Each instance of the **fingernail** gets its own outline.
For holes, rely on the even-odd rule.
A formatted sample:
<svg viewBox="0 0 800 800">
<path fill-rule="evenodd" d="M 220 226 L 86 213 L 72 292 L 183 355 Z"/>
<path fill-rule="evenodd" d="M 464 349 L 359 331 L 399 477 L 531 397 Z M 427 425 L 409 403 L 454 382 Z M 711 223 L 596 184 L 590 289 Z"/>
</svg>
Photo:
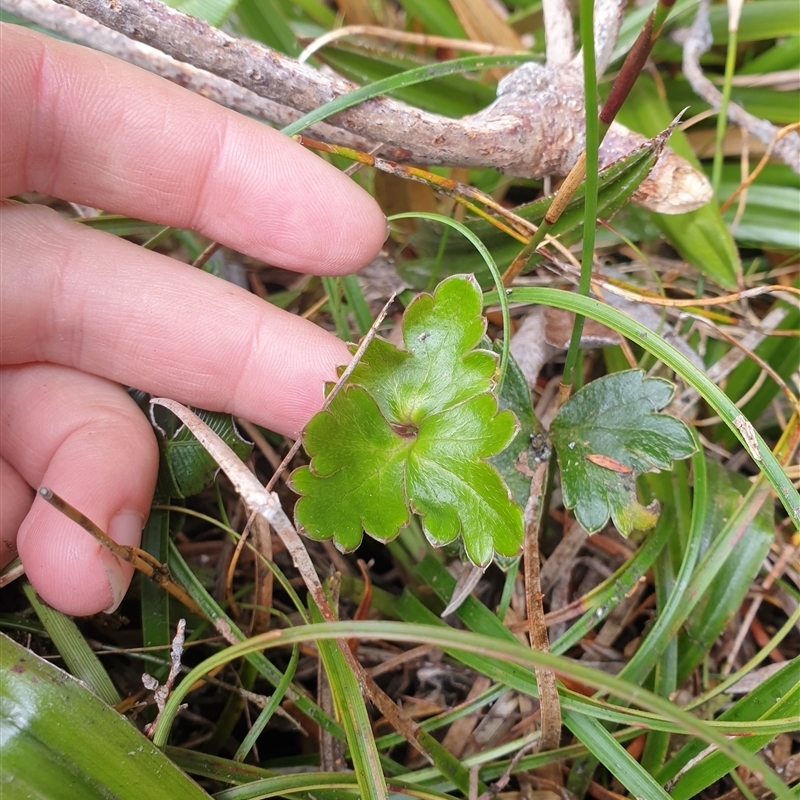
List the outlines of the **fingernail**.
<svg viewBox="0 0 800 800">
<path fill-rule="evenodd" d="M 144 518 L 135 511 L 124 510 L 117 513 L 111 520 L 108 527 L 108 536 L 120 545 L 137 548 L 141 540 L 141 532 L 144 525 Z M 129 576 L 124 573 L 119 562 L 115 557 L 110 560 L 104 562 L 104 567 L 112 595 L 112 603 L 104 612 L 110 613 L 116 610 L 120 604 L 126 592 L 130 582 Z"/>
<path fill-rule="evenodd" d="M 386 243 L 390 237 L 391 233 L 391 226 L 389 221 L 387 219 L 386 224 L 386 234 L 384 239 L 384 243 Z"/>
</svg>

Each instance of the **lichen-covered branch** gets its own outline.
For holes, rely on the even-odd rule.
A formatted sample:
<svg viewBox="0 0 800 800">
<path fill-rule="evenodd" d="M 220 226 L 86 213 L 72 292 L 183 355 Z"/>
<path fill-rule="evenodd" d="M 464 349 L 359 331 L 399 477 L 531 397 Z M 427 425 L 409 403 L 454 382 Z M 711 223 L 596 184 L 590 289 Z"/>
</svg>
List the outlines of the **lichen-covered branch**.
<svg viewBox="0 0 800 800">
<path fill-rule="evenodd" d="M 572 65 L 556 71 L 530 62 L 501 81 L 496 102 L 478 114 L 458 120 L 435 115 L 386 97 L 373 99 L 331 117 L 324 129 L 315 127 L 314 136 L 367 150 L 382 142 L 381 156 L 396 161 L 436 165 L 494 167 L 514 176 L 529 177 L 567 174 L 583 145 L 583 108 L 581 72 Z M 173 60 L 167 61 L 150 51 L 117 39 L 111 43 L 117 54 L 227 105 L 281 125 L 357 88 L 347 81 L 326 75 L 257 43 L 238 39 L 154 0 L 56 0 L 61 4 L 138 43 L 145 44 Z M 707 201 L 710 193 L 702 190 L 704 178 L 677 155 L 665 153 L 669 181 L 646 179 L 636 199 L 650 209 L 677 213 L 693 209 Z M 630 152 L 644 139 L 619 126 L 613 148 L 601 153 L 601 161 L 609 164 L 621 151 Z M 0 0 L 0 5 L 30 19 L 31 8 L 54 7 L 50 0 Z M 615 14 L 598 35 L 604 51 L 616 39 Z M 689 175 L 689 189 L 678 193 L 690 202 L 676 205 L 675 181 Z M 72 18 L 70 38 L 79 38 L 80 20 Z M 612 9 L 619 7 L 619 0 L 598 0 Z M 82 38 L 101 39 L 98 27 Z M 39 9 L 39 24 L 52 26 Z"/>
</svg>

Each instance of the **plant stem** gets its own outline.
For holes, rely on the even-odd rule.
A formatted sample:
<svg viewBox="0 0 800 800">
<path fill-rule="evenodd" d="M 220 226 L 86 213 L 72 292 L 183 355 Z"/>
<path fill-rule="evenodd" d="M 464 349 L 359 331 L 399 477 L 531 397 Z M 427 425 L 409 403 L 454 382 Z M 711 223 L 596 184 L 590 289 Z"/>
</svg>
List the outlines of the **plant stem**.
<svg viewBox="0 0 800 800">
<path fill-rule="evenodd" d="M 586 117 L 586 139 L 583 162 L 583 167 L 586 177 L 581 272 L 579 284 L 579 294 L 589 296 L 593 262 L 597 205 L 598 150 L 600 138 L 598 118 L 594 111 L 597 107 L 597 90 L 595 56 L 593 38 L 594 16 L 594 0 L 582 0 L 581 5 L 580 23 L 583 46 L 583 62 Z M 562 385 L 568 387 L 575 383 L 580 386 L 582 382 L 582 370 L 575 371 L 580 351 L 580 344 L 585 318 L 577 314 L 574 324 L 565 364 Z M 566 390 L 562 394 L 565 400 L 568 394 Z"/>
</svg>

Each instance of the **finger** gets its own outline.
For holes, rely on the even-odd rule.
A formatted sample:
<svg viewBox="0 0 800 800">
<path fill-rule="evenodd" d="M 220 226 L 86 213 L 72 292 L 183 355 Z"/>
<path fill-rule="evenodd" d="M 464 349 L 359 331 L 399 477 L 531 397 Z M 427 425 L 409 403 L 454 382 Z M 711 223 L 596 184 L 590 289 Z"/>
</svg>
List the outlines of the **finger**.
<svg viewBox="0 0 800 800">
<path fill-rule="evenodd" d="M 0 504 L 0 569 L 17 556 L 17 532 L 30 507 L 33 500 L 33 492 L 31 488 L 13 467 L 4 459 L 0 456 L 0 496 L 2 500 Z"/>
<path fill-rule="evenodd" d="M 11 25 L 2 26 L 2 73 L 0 77 L 0 105 L 15 112 L 2 115 L 0 186 L 5 198 L 32 189 L 68 200 L 181 228 L 192 228 L 239 251 L 282 266 L 318 274 L 339 273 L 361 267 L 374 257 L 386 237 L 386 221 L 373 199 L 339 171 L 279 133 L 124 62 Z"/>
<path fill-rule="evenodd" d="M 0 369 L 3 411 L 0 433 L 2 456 L 30 486 L 45 485 L 86 515 L 120 545 L 139 545 L 142 526 L 149 512 L 158 466 L 158 449 L 148 420 L 122 388 L 108 381 L 59 366 L 42 364 Z M 132 568 L 120 561 L 75 523 L 37 496 L 18 531 L 17 546 L 26 574 L 39 593 L 49 604 L 72 615 L 87 615 L 117 606 L 131 580 Z"/>
<path fill-rule="evenodd" d="M 322 404 L 324 382 L 336 379 L 336 366 L 349 360 L 349 351 L 341 341 L 309 322 L 277 308 L 238 287 L 159 254 L 152 253 L 123 240 L 62 220 L 55 212 L 41 207 L 10 204 L 0 208 L 3 316 L 0 332 L 0 353 L 3 363 L 49 362 L 63 364 L 150 392 L 212 410 L 228 411 L 294 437 Z"/>
</svg>

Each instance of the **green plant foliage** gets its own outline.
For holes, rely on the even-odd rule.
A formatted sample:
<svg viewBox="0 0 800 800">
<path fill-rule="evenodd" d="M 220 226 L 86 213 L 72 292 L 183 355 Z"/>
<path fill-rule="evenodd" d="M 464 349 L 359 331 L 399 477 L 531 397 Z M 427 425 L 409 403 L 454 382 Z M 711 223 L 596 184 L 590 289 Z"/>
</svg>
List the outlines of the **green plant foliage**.
<svg viewBox="0 0 800 800">
<path fill-rule="evenodd" d="M 680 653 L 677 668 L 678 683 L 684 681 L 703 659 L 739 610 L 774 538 L 774 508 L 770 502 L 765 502 L 754 516 L 742 535 L 730 546 L 725 547 L 720 557 L 714 559 L 715 576 L 686 621 L 680 639 Z M 736 512 L 751 485 L 747 478 L 731 471 L 711 460 L 707 460 L 708 491 L 703 532 L 704 552 L 716 541 Z"/>
<path fill-rule="evenodd" d="M 218 26 L 222 24 L 236 5 L 236 0 L 169 0 L 168 5 L 181 11 L 186 14 L 200 18 L 212 25 Z"/>
<path fill-rule="evenodd" d="M 163 413 L 163 409 L 154 406 L 150 416 L 157 435 L 161 454 L 156 497 L 186 498 L 198 493 L 212 483 L 218 471 L 218 465 L 186 427 L 179 424 L 173 416 Z M 242 437 L 231 415 L 199 409 L 191 409 L 208 425 L 244 460 L 252 452 L 253 444 Z"/>
<path fill-rule="evenodd" d="M 441 283 L 434 295 L 420 294 L 407 308 L 403 321 L 404 350 L 376 338 L 369 344 L 348 385 L 306 427 L 304 442 L 312 463 L 293 472 L 290 483 L 301 496 L 295 508 L 296 523 L 315 539 L 333 539 L 338 547 L 348 552 L 359 545 L 363 531 L 382 541 L 392 540 L 414 512 L 421 516 L 424 532 L 435 546 L 449 544 L 462 535 L 467 556 L 477 565 L 487 566 L 494 555 L 516 556 L 521 548 L 523 532 L 522 513 L 496 469 L 485 460 L 501 452 L 515 436 L 518 425 L 511 411 L 500 411 L 493 391 L 497 372 L 497 355 L 478 347 L 485 330 L 480 289 L 472 276 L 455 276 Z"/>
<path fill-rule="evenodd" d="M 461 237 L 450 236 L 447 240 L 443 252 L 439 252 L 442 245 L 442 225 L 420 220 L 417 231 L 410 239 L 418 255 L 417 259 L 397 263 L 398 273 L 414 287 L 424 289 L 430 286 L 431 275 L 441 278 L 455 270 L 473 272 L 483 287 L 492 283 L 491 275 L 483 259 L 471 243 Z M 623 207 L 651 170 L 661 150 L 655 137 L 633 152 L 604 169 L 598 176 L 598 216 L 609 220 Z M 505 269 L 519 253 L 521 246 L 519 242 L 484 219 L 471 219 L 465 224 L 490 251 L 500 269 Z M 579 186 L 560 218 L 552 227 L 551 234 L 558 237 L 562 244 L 568 245 L 580 240 L 583 234 L 585 193 L 586 185 L 585 180 Z M 553 195 L 516 207 L 513 213 L 539 226 L 553 200 Z M 541 261 L 541 256 L 534 254 L 529 264 L 534 265 Z"/>
<path fill-rule="evenodd" d="M 5 800 L 28 798 L 80 798 L 84 800 L 138 800 L 142 798 L 199 800 L 210 796 L 171 763 L 167 757 L 124 718 L 104 703 L 82 683 L 0 634 L 0 727 L 3 731 L 2 796 Z"/>
<path fill-rule="evenodd" d="M 630 370 L 603 377 L 587 385 L 560 409 L 553 421 L 550 432 L 560 465 L 564 503 L 567 508 L 574 509 L 576 518 L 587 531 L 594 532 L 603 527 L 610 517 L 619 531 L 626 536 L 637 530 L 648 530 L 657 521 L 657 506 L 641 506 L 636 495 L 636 478 L 644 472 L 669 469 L 673 460 L 689 457 L 695 449 L 691 435 L 682 421 L 659 412 L 671 399 L 674 389 L 670 382 L 657 378 L 645 378 L 642 370 Z"/>
<path fill-rule="evenodd" d="M 735 290 L 738 286 L 738 277 L 741 272 L 740 258 L 732 237 L 720 215 L 716 202 L 712 201 L 696 211 L 678 215 L 650 214 L 651 220 L 657 225 L 669 242 L 685 260 L 693 265 L 707 277 L 726 289 Z M 672 118 L 672 111 L 661 96 L 654 81 L 646 75 L 640 75 L 627 101 L 618 114 L 618 121 L 645 135 L 652 135 L 666 126 Z M 673 132 L 668 146 L 700 170 L 700 165 L 684 134 L 678 129 Z"/>
</svg>

